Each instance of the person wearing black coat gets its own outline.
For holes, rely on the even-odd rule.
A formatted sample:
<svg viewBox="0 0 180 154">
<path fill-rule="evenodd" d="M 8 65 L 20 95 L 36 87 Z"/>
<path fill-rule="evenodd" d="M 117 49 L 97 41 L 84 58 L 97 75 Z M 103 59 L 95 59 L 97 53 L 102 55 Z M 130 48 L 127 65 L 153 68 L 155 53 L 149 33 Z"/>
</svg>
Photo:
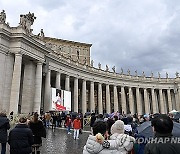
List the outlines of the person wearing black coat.
<svg viewBox="0 0 180 154">
<path fill-rule="evenodd" d="M 165 115 L 162 114 L 157 116 L 151 120 L 151 124 L 153 128 L 154 133 L 154 138 L 149 141 L 148 144 L 146 144 L 144 152 L 144 154 L 180 154 L 180 147 L 179 138 L 175 137 L 172 136 L 173 124 L 173 122 L 171 118 L 166 115 Z"/>
<path fill-rule="evenodd" d="M 5 113 L 1 112 L 0 115 L 0 136 L 1 150 L 1 154 L 5 154 L 6 153 L 6 149 L 7 137 L 7 130 L 10 129 L 9 119 L 7 118 Z"/>
<path fill-rule="evenodd" d="M 42 137 L 46 138 L 46 131 L 44 126 L 41 120 L 38 119 L 38 114 L 36 113 L 35 112 L 30 122 L 29 123 L 29 127 L 32 131 L 33 132 L 33 136 L 34 140 L 33 145 L 37 147 L 37 153 L 39 154 L 40 152 L 38 148 L 41 146 L 42 146 Z"/>
<path fill-rule="evenodd" d="M 9 138 L 8 142 L 10 146 L 10 154 L 30 154 L 32 152 L 33 136 L 31 129 L 30 129 L 26 123 L 27 119 L 25 117 L 21 117 L 19 120 L 19 124 L 16 125 L 15 128 L 12 129 L 9 134 Z"/>
</svg>

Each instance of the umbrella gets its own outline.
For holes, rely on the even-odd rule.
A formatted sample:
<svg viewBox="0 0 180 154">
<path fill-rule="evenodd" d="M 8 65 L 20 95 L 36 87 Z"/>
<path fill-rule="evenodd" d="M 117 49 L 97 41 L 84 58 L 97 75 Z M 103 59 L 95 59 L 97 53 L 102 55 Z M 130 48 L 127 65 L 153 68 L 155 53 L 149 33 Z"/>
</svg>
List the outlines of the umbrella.
<svg viewBox="0 0 180 154">
<path fill-rule="evenodd" d="M 142 123 L 141 125 L 137 127 L 138 133 L 138 134 L 143 136 L 147 138 L 152 137 L 153 137 L 153 131 L 151 126 L 151 122 L 149 121 Z"/>
<path fill-rule="evenodd" d="M 172 114 L 175 114 L 179 111 L 173 110 L 168 113 Z"/>
<path fill-rule="evenodd" d="M 172 132 L 173 136 L 178 137 L 180 137 L 180 123 L 174 122 L 173 132 L 172 130 Z"/>
<path fill-rule="evenodd" d="M 174 119 L 178 120 L 179 118 L 180 120 L 180 112 L 177 112 L 174 117 Z"/>
<path fill-rule="evenodd" d="M 137 128 L 139 135 L 141 135 L 147 138 L 152 137 L 153 137 L 153 133 L 154 134 L 151 126 L 151 122 L 150 121 L 146 121 L 148 122 L 145 122 L 138 127 Z M 173 136 L 178 137 L 180 137 L 180 123 L 174 122 L 172 123 L 174 123 L 173 130 L 172 132 Z"/>
</svg>

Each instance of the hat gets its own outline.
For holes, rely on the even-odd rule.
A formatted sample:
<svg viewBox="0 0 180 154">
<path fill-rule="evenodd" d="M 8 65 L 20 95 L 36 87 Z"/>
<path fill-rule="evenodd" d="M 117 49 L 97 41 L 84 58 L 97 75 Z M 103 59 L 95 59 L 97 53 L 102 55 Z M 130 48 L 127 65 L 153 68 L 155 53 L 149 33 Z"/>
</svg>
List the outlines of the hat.
<svg viewBox="0 0 180 154">
<path fill-rule="evenodd" d="M 112 134 L 116 133 L 120 134 L 124 134 L 124 122 L 120 120 L 117 120 L 111 127 L 111 132 Z"/>
</svg>

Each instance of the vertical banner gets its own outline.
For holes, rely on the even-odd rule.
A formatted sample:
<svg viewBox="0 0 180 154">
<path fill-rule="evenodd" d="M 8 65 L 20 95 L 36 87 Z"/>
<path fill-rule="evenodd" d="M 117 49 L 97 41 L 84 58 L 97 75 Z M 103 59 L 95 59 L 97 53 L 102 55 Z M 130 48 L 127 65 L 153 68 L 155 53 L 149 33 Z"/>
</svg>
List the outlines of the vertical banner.
<svg viewBox="0 0 180 154">
<path fill-rule="evenodd" d="M 64 105 L 66 108 L 66 110 L 71 111 L 71 92 L 69 91 L 64 91 Z"/>
<path fill-rule="evenodd" d="M 60 90 L 55 88 L 51 88 L 51 94 L 52 102 L 52 106 L 51 110 L 62 111 L 71 111 L 71 92 L 69 91 Z"/>
</svg>

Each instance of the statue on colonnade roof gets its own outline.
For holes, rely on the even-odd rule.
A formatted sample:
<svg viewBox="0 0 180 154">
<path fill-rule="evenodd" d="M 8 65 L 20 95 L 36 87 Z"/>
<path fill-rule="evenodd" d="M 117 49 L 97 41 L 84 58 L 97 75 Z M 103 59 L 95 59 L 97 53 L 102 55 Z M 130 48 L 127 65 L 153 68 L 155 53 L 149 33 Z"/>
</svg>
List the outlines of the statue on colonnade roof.
<svg viewBox="0 0 180 154">
<path fill-rule="evenodd" d="M 121 76 L 123 73 L 123 68 L 121 68 Z"/>
<path fill-rule="evenodd" d="M 115 72 L 115 66 L 113 66 L 112 69 L 115 74 L 116 70 Z"/>
<path fill-rule="evenodd" d="M 91 61 L 91 67 L 95 66 L 94 65 L 94 61 L 92 59 Z"/>
<path fill-rule="evenodd" d="M 98 68 L 101 69 L 101 63 L 98 63 Z"/>
<path fill-rule="evenodd" d="M 145 76 L 145 72 L 143 70 L 142 75 L 144 78 Z"/>
<path fill-rule="evenodd" d="M 24 15 L 20 15 L 20 21 L 19 25 L 23 27 L 27 32 L 27 33 L 31 33 L 32 32 L 31 25 L 33 25 L 34 21 L 36 18 L 34 15 L 34 13 L 30 13 L 30 11 L 28 14 Z"/>
<path fill-rule="evenodd" d="M 38 33 L 38 38 L 41 39 L 43 39 L 45 36 L 42 28 L 39 34 Z"/>
<path fill-rule="evenodd" d="M 177 79 L 178 77 L 179 79 L 179 73 L 177 72 L 175 74 Z"/>
<path fill-rule="evenodd" d="M 154 76 L 154 74 L 151 70 L 151 78 L 155 77 Z"/>
<path fill-rule="evenodd" d="M 166 78 L 168 78 L 168 73 L 166 71 Z"/>
<path fill-rule="evenodd" d="M 161 75 L 159 71 L 158 74 L 158 78 L 161 78 Z"/>
<path fill-rule="evenodd" d="M 5 10 L 1 10 L 3 11 L 0 13 L 0 23 L 5 23 L 6 21 L 6 15 Z"/>
<path fill-rule="evenodd" d="M 137 78 L 137 70 L 135 70 L 135 75 Z"/>
<path fill-rule="evenodd" d="M 109 71 L 109 68 L 107 64 L 106 65 L 106 71 Z"/>
<path fill-rule="evenodd" d="M 127 72 L 129 76 L 130 74 L 130 70 L 128 68 Z"/>
</svg>

